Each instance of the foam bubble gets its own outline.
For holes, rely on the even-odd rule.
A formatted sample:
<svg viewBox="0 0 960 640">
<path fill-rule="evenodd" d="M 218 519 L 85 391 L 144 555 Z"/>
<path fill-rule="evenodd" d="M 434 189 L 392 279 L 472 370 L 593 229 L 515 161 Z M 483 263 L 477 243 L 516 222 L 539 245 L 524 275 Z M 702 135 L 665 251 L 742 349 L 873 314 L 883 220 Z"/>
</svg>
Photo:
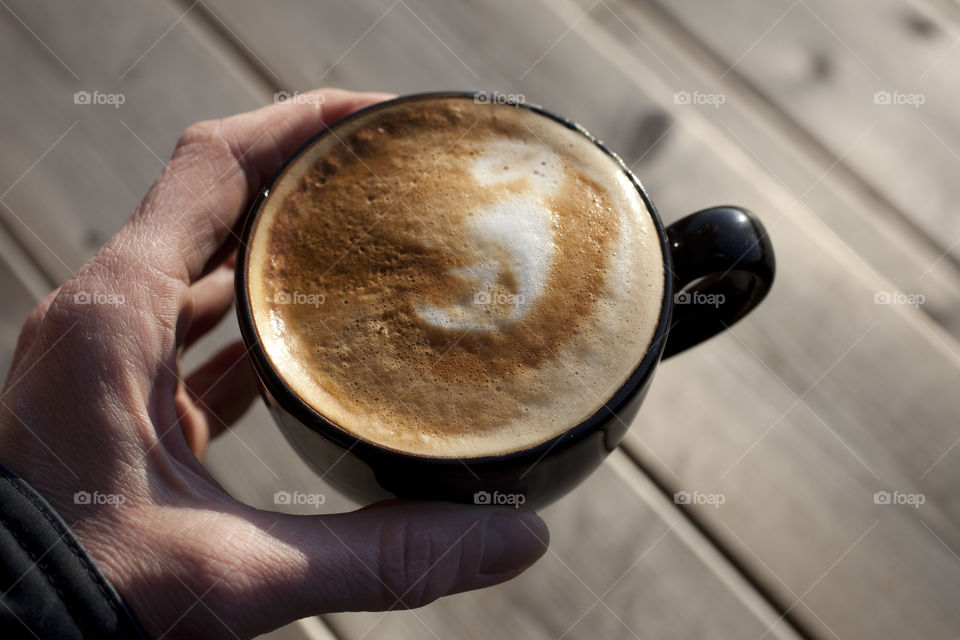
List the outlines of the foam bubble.
<svg viewBox="0 0 960 640">
<path fill-rule="evenodd" d="M 475 159 L 472 168 L 472 175 L 481 186 L 488 186 L 522 180 L 529 184 L 534 193 L 543 196 L 553 195 L 558 191 L 565 177 L 564 166 L 559 156 L 547 147 L 538 141 L 534 143 L 524 140 L 494 140 L 487 144 L 482 154 Z"/>
</svg>

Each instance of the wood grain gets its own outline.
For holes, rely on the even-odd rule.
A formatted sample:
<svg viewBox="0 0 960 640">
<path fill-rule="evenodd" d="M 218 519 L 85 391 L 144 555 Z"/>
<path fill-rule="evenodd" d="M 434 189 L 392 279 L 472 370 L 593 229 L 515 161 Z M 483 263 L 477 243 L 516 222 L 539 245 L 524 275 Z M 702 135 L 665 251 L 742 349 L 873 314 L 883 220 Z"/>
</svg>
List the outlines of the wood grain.
<svg viewBox="0 0 960 640">
<path fill-rule="evenodd" d="M 903 212 L 876 191 L 870 180 L 818 142 L 810 133 L 765 98 L 763 86 L 755 86 L 714 55 L 710 48 L 692 35 L 656 4 L 609 0 L 591 7 L 592 0 L 577 0 L 569 12 L 572 17 L 581 11 L 654 73 L 674 89 L 674 100 L 695 94 L 722 97 L 722 104 L 673 104 L 677 111 L 695 111 L 747 154 L 768 174 L 842 240 L 877 276 L 888 279 L 900 291 L 922 294 L 926 300 L 921 309 L 956 337 L 960 337 L 960 271 L 938 243 L 933 241 L 910 220 L 912 212 Z"/>
<path fill-rule="evenodd" d="M 955 263 L 960 255 L 960 219 L 956 215 L 959 192 L 955 176 L 960 166 L 960 124 L 955 113 L 960 91 L 954 77 L 960 51 L 955 45 L 960 35 L 960 15 L 955 4 L 940 2 L 903 3 L 896 0 L 879 0 L 867 3 L 818 0 L 761 2 L 696 0 L 681 2 L 651 1 L 675 19 L 718 58 L 724 76 L 739 76 L 761 98 L 805 131 L 811 140 L 863 176 L 865 187 L 898 211 L 938 249 L 938 254 Z M 926 286 L 921 277 L 916 286 Z"/>
<path fill-rule="evenodd" d="M 266 101 L 268 93 L 257 85 L 258 77 L 235 64 L 200 36 L 173 5 L 145 1 L 114 3 L 103 1 L 69 5 L 11 0 L 0 16 L 0 56 L 18 63 L 2 65 L 0 76 L 5 87 L 12 87 L 0 105 L 0 117 L 4 130 L 4 144 L 0 152 L 0 214 L 12 234 L 34 256 L 52 281 L 62 281 L 116 230 L 136 206 L 169 157 L 180 131 L 193 122 L 252 108 Z M 107 104 L 74 104 L 76 91 L 122 94 L 125 102 L 117 108 Z"/>
<path fill-rule="evenodd" d="M 953 550 L 957 548 L 956 503 L 949 494 L 957 479 L 948 462 L 957 442 L 956 401 L 948 391 L 957 377 L 957 344 L 915 309 L 874 304 L 873 293 L 891 289 L 831 234 L 817 234 L 818 223 L 798 213 L 786 188 L 779 198 L 758 179 L 745 174 L 722 185 L 732 195 L 760 188 L 771 198 L 769 205 L 787 213 L 771 231 L 778 251 L 779 279 L 764 309 L 728 335 L 663 367 L 627 448 L 669 488 L 727 495 L 728 501 L 721 509 L 695 508 L 696 517 L 739 558 L 804 628 L 829 637 L 948 636 L 960 628 L 952 603 L 960 593 L 960 578 Z M 917 597 L 914 582 L 906 587 L 898 577 L 904 573 L 922 576 L 923 607 L 857 614 L 879 598 Z M 922 494 L 928 502 L 919 509 L 874 504 L 875 491 Z M 657 201 L 691 206 L 697 195 L 653 187 Z M 701 159 L 675 153 L 664 165 L 684 166 L 686 176 L 699 176 Z M 634 71 L 637 67 L 621 47 L 605 47 L 608 58 Z M 708 130 L 699 130 L 719 153 L 733 155 L 734 140 L 724 143 Z M 654 96 L 652 79 L 637 77 Z M 648 186 L 657 184 L 656 172 L 645 174 Z M 710 381 L 694 387 L 690 380 Z"/>
</svg>

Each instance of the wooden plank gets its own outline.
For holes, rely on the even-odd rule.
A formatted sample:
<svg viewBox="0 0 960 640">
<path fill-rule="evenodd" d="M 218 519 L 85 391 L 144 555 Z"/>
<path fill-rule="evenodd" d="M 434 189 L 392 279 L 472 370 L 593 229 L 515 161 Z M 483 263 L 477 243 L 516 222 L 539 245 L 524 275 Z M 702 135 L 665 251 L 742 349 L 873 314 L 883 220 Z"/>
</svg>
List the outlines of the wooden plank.
<svg viewBox="0 0 960 640">
<path fill-rule="evenodd" d="M 665 365 L 631 436 L 630 450 L 671 490 L 697 490 L 725 495 L 722 508 L 695 508 L 690 511 L 809 634 L 821 637 L 955 636 L 960 623 L 954 603 L 960 591 L 960 566 L 950 548 L 959 548 L 956 503 L 950 499 L 957 480 L 949 464 L 957 436 L 958 399 L 946 390 L 958 374 L 957 344 L 912 307 L 873 304 L 875 292 L 891 290 L 891 282 L 869 268 L 820 219 L 723 132 L 694 110 L 678 110 L 672 101 L 676 89 L 605 32 L 561 3 L 450 5 L 421 12 L 422 4 L 409 2 L 460 59 L 471 61 L 477 32 L 511 44 L 491 56 L 497 71 L 476 70 L 477 80 L 451 59 L 449 72 L 433 77 L 435 86 L 484 85 L 514 91 L 580 119 L 618 149 L 637 149 L 636 166 L 668 219 L 719 201 L 741 202 L 757 211 L 767 221 L 779 253 L 780 277 L 767 306 L 728 335 Z M 339 39 L 303 39 L 311 23 L 303 9 L 281 26 L 265 27 L 254 5 L 213 3 L 220 16 L 273 67 L 295 69 L 298 81 L 309 85 L 311 65 L 327 68 L 369 23 L 339 18 L 331 8 L 323 12 L 327 22 L 341 25 Z M 338 64 L 346 81 L 358 77 L 345 71 L 354 56 L 381 86 L 423 89 L 426 82 L 409 78 L 400 62 L 388 55 L 397 40 L 386 31 L 387 16 L 376 27 L 378 36 L 362 40 Z M 919 510 L 873 503 L 877 490 L 923 493 L 928 502 Z M 402 60 L 422 68 L 432 48 L 439 57 L 451 54 L 431 39 L 423 51 L 408 47 Z M 903 607 L 876 607 L 889 600 Z"/>
<path fill-rule="evenodd" d="M 887 204 L 878 209 L 893 207 L 937 248 L 935 256 L 957 263 L 960 252 L 960 220 L 955 213 L 960 187 L 954 177 L 960 168 L 960 123 L 955 115 L 960 92 L 954 72 L 960 59 L 960 10 L 949 2 L 881 0 L 868 3 L 817 0 L 764 2 L 693 0 L 678 2 L 651 1 L 707 47 L 719 61 L 718 75 L 746 83 L 759 99 L 781 111 L 794 125 L 805 131 L 811 142 L 858 173 L 864 179 L 864 188 Z M 616 1 L 617 13 L 628 4 Z M 915 286 L 927 286 L 922 275 Z"/>
<path fill-rule="evenodd" d="M 168 158 L 180 131 L 194 121 L 254 108 L 270 97 L 257 79 L 198 36 L 196 28 L 173 6 L 144 0 L 116 3 L 101 0 L 79 4 L 11 0 L 0 14 L 0 56 L 18 63 L 0 67 L 0 79 L 10 90 L 0 106 L 5 141 L 0 156 L 0 216 L 13 234 L 37 259 L 52 281 L 62 281 L 111 235 L 135 207 Z M 123 94 L 124 103 L 117 108 L 106 104 L 73 104 L 76 91 Z"/>
<path fill-rule="evenodd" d="M 948 497 L 958 478 L 947 465 L 958 435 L 956 398 L 946 390 L 957 376 L 957 344 L 914 309 L 874 304 L 873 293 L 891 289 L 831 234 L 818 233 L 819 221 L 796 205 L 781 184 L 755 176 L 718 175 L 719 181 L 708 180 L 724 162 L 741 166 L 735 144 L 691 118 L 690 127 L 714 145 L 717 158 L 681 151 L 677 139 L 663 149 L 662 167 L 684 167 L 684 178 L 710 185 L 719 196 L 788 213 L 770 225 L 778 252 L 779 280 L 764 310 L 718 341 L 665 366 L 627 447 L 670 488 L 727 495 L 723 509 L 695 508 L 696 516 L 804 628 L 823 636 L 856 637 L 899 636 L 938 637 L 955 633 L 960 623 L 953 604 L 960 593 L 960 576 L 953 550 L 958 546 L 956 502 Z M 664 209 L 681 210 L 700 207 L 700 194 L 654 166 L 643 176 Z M 656 92 L 657 81 L 640 72 L 631 54 L 585 22 L 581 31 L 592 34 L 610 62 L 620 66 L 664 104 L 673 100 L 670 86 Z M 874 504 L 875 491 L 922 494 L 928 500 L 923 511 Z M 858 613 L 884 598 L 924 602 L 924 607 Z M 902 581 L 902 575 L 922 576 L 921 595 Z M 752 199 L 759 188 L 769 200 L 765 206 Z"/>
<path fill-rule="evenodd" d="M 574 0 L 578 10 L 600 26 L 676 91 L 677 96 L 691 95 L 722 96 L 722 105 L 676 105 L 677 109 L 694 110 L 733 141 L 757 163 L 844 241 L 878 276 L 888 279 L 898 290 L 925 296 L 924 311 L 956 337 L 960 337 L 960 270 L 952 260 L 944 258 L 943 249 L 918 230 L 902 212 L 870 188 L 869 182 L 815 141 L 808 133 L 763 98 L 764 86 L 755 87 L 733 72 L 725 74 L 730 64 L 715 57 L 655 4 L 615 0 L 595 4 L 590 0 Z"/>
<path fill-rule="evenodd" d="M 261 640 L 335 640 L 337 636 L 333 632 L 320 618 L 309 618 L 294 622 L 272 632 L 257 637 Z"/>
</svg>

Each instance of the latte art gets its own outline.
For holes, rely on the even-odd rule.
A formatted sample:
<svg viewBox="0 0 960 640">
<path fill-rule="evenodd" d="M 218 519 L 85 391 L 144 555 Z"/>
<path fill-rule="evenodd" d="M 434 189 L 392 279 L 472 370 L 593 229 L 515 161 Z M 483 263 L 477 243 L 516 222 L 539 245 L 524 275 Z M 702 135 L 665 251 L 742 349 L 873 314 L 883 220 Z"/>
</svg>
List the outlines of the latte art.
<svg viewBox="0 0 960 640">
<path fill-rule="evenodd" d="M 261 209 L 246 265 L 254 320 L 269 359 L 290 387 L 309 405 L 343 429 L 382 446 L 427 456 L 471 457 L 504 453 L 544 442 L 598 411 L 641 361 L 659 318 L 664 274 L 657 234 L 641 197 L 616 162 L 580 133 L 530 110 L 503 105 L 478 105 L 460 98 L 433 98 L 399 103 L 353 119 L 313 145 L 288 168 Z M 294 304 L 289 292 L 322 296 L 323 305 Z"/>
<path fill-rule="evenodd" d="M 443 309 L 431 305 L 417 308 L 423 321 L 439 328 L 478 331 L 495 331 L 503 328 L 505 323 L 517 321 L 529 312 L 538 299 L 554 256 L 553 225 L 548 197 L 556 193 L 564 179 L 564 169 L 559 157 L 549 149 L 517 141 L 497 140 L 485 145 L 482 155 L 473 160 L 470 173 L 477 185 L 488 188 L 519 184 L 523 195 L 506 198 L 472 214 L 466 223 L 468 235 L 476 242 L 477 263 L 453 270 L 452 274 L 465 280 L 474 296 Z M 497 285 L 504 278 L 515 283 L 516 291 L 507 291 Z M 506 315 L 498 314 L 497 310 L 506 306 Z M 501 262 L 489 256 L 501 256 Z"/>
</svg>

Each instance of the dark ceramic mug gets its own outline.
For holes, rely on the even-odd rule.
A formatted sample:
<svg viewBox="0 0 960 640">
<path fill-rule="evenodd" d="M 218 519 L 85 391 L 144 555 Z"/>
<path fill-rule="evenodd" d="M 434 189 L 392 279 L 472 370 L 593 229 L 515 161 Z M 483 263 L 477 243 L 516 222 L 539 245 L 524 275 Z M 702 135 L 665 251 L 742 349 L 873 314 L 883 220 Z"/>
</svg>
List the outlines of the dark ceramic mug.
<svg viewBox="0 0 960 640">
<path fill-rule="evenodd" d="M 519 104 L 513 106 L 530 110 L 582 134 L 617 162 L 645 202 L 658 232 L 664 267 L 663 297 L 656 329 L 647 351 L 625 383 L 611 392 L 608 402 L 586 420 L 543 443 L 506 454 L 471 458 L 442 458 L 422 456 L 385 448 L 349 433 L 313 409 L 292 390 L 273 367 L 259 339 L 252 312 L 248 287 L 248 243 L 256 228 L 260 210 L 290 163 L 313 145 L 355 117 L 405 101 L 451 98 L 477 101 L 477 94 L 465 93 L 414 94 L 368 107 L 347 117 L 316 134 L 286 161 L 254 202 L 243 229 L 236 265 L 236 300 L 241 333 L 259 377 L 262 395 L 282 432 L 303 459 L 325 479 L 352 498 L 366 503 L 385 498 L 431 499 L 484 504 L 516 504 L 536 509 L 566 494 L 592 472 L 620 442 L 640 406 L 659 361 L 676 354 L 724 330 L 751 311 L 765 297 L 774 279 L 775 263 L 770 239 L 759 220 L 746 210 L 729 205 L 696 212 L 665 228 L 639 181 L 613 152 L 581 127 L 538 106 Z"/>
</svg>

